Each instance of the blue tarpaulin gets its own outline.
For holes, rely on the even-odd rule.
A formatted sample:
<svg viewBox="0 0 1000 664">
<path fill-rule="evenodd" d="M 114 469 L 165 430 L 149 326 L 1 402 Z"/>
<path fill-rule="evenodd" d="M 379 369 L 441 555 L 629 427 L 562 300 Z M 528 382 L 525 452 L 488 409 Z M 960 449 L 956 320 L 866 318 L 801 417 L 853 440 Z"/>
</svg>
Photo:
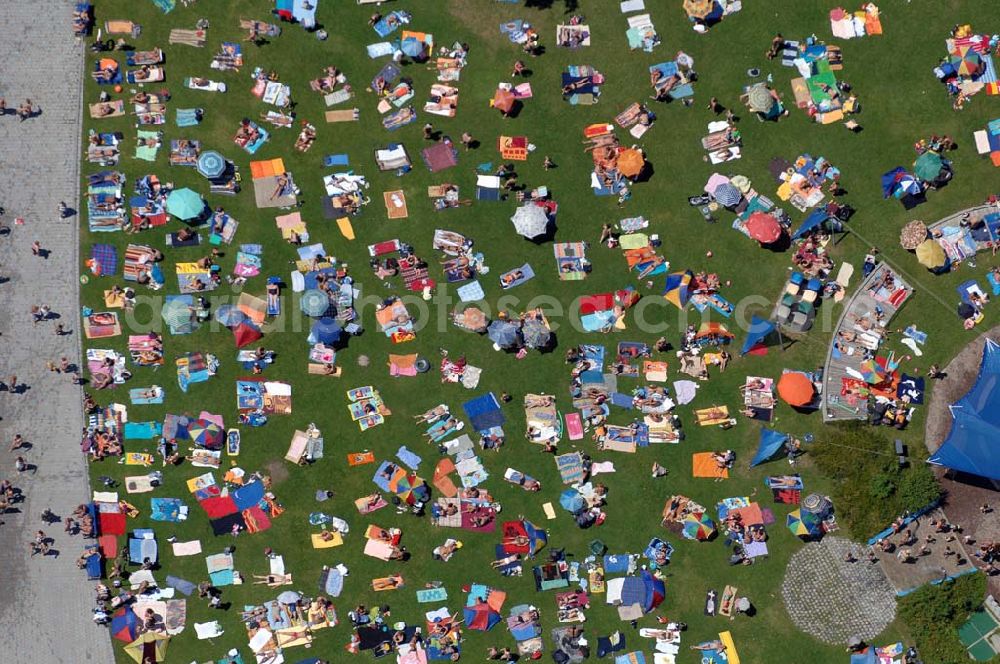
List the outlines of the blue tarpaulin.
<svg viewBox="0 0 1000 664">
<path fill-rule="evenodd" d="M 745 354 L 751 350 L 756 345 L 764 340 L 769 334 L 775 330 L 775 324 L 769 320 L 762 319 L 754 315 L 752 317 L 750 326 L 747 332 L 747 336 L 744 343 L 741 351 L 741 355 Z"/>
<path fill-rule="evenodd" d="M 1000 478 L 1000 464 L 997 453 L 1000 448 L 995 442 L 1000 438 L 1000 346 L 987 338 L 976 383 L 962 398 L 950 405 L 953 421 L 949 435 L 928 461 L 933 464 L 996 480 Z"/>
<path fill-rule="evenodd" d="M 757 452 L 750 464 L 753 467 L 769 460 L 778 454 L 783 447 L 788 439 L 788 435 L 768 428 L 763 428 L 760 433 L 759 443 Z"/>
<path fill-rule="evenodd" d="M 491 392 L 464 403 L 463 408 L 474 430 L 483 431 L 495 427 L 500 427 L 505 423 L 505 419 L 496 396 Z"/>
</svg>

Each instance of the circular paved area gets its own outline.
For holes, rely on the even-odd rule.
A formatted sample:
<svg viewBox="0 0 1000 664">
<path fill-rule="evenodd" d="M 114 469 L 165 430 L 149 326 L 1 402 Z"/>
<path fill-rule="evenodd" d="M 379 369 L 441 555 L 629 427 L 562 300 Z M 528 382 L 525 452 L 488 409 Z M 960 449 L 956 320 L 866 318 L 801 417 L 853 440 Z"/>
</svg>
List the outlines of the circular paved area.
<svg viewBox="0 0 1000 664">
<path fill-rule="evenodd" d="M 869 548 L 842 538 L 827 536 L 822 541 L 808 544 L 790 559 L 782 587 L 782 594 L 790 617 L 798 628 L 822 641 L 833 644 L 846 643 L 852 635 L 865 639 L 875 638 L 896 617 L 896 593 L 885 576 L 880 565 L 867 561 Z M 844 557 L 849 548 L 858 561 L 851 563 L 845 562 Z"/>
</svg>

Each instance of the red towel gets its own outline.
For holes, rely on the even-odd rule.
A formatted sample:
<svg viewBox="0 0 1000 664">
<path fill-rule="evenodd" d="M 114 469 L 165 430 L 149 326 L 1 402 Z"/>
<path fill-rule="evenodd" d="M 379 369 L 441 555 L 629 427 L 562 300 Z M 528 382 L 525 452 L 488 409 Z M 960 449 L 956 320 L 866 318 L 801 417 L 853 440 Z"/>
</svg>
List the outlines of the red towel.
<svg viewBox="0 0 1000 664">
<path fill-rule="evenodd" d="M 98 512 L 98 532 L 102 535 L 120 536 L 125 534 L 127 529 L 125 513 L 110 513 Z"/>
<path fill-rule="evenodd" d="M 117 555 L 118 551 L 117 544 L 117 538 L 113 535 L 101 535 L 98 539 L 98 544 L 100 548 L 101 552 L 105 559 L 114 559 Z"/>
<path fill-rule="evenodd" d="M 242 512 L 248 533 L 256 533 L 270 528 L 271 522 L 266 513 L 257 506 L 254 506 Z"/>
<path fill-rule="evenodd" d="M 219 496 L 203 499 L 200 503 L 209 519 L 216 519 L 236 513 L 238 510 L 231 496 Z"/>
</svg>

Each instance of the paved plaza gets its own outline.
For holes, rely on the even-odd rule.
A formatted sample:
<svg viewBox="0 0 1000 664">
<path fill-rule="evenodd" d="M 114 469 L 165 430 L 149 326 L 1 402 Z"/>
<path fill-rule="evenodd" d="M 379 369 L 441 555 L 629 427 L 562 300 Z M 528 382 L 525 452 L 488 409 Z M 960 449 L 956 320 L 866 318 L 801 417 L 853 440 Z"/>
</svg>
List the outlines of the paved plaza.
<svg viewBox="0 0 1000 664">
<path fill-rule="evenodd" d="M 92 585 L 74 563 L 85 541 L 65 534 L 61 525 L 44 526 L 39 518 L 44 508 L 64 517 L 88 497 L 86 462 L 77 445 L 82 424 L 81 390 L 69 377 L 48 371 L 45 362 L 78 357 L 78 217 L 58 218 L 57 209 L 60 200 L 74 208 L 79 206 L 78 188 L 83 46 L 74 41 L 70 24 L 72 2 L 62 0 L 0 3 L 0 23 L 9 26 L 8 37 L 0 43 L 0 93 L 12 110 L 28 98 L 42 112 L 21 123 L 11 110 L 0 121 L 0 203 L 6 210 L 4 221 L 13 231 L 0 238 L 0 269 L 3 310 L 0 320 L 4 383 L 13 374 L 24 388 L 20 394 L 0 393 L 0 477 L 10 478 L 24 491 L 25 500 L 4 516 L 0 532 L 0 566 L 3 570 L 4 601 L 0 605 L 0 651 L 4 662 L 114 662 L 108 632 L 91 624 Z M 54 540 L 51 555 L 28 557 L 28 543 L 40 527 Z M 49 305 L 60 318 L 34 325 L 29 312 L 32 305 Z M 11 438 L 19 432 L 31 445 L 30 449 L 8 453 Z M 35 468 L 15 478 L 14 459 L 18 453 Z M 33 257 L 31 243 L 40 240 L 49 257 Z M 60 321 L 71 334 L 57 336 L 53 330 Z M 14 226 L 14 218 L 24 218 L 23 225 Z"/>
</svg>

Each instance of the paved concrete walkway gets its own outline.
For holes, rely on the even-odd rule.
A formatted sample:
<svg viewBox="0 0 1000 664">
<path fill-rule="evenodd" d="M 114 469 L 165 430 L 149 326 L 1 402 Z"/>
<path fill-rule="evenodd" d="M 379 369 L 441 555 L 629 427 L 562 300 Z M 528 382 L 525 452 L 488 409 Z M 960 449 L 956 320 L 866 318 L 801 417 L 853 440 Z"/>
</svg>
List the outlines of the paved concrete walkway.
<svg viewBox="0 0 1000 664">
<path fill-rule="evenodd" d="M 32 2 L 0 2 L 0 24 L 8 26 L 8 39 L 0 40 L 0 94 L 13 110 L 28 97 L 42 113 L 21 123 L 12 112 L 0 118 L 0 205 L 6 209 L 4 221 L 13 231 L 0 239 L 0 317 L 0 377 L 5 383 L 12 373 L 25 388 L 21 394 L 0 393 L 0 478 L 11 478 L 27 495 L 16 511 L 0 516 L 0 568 L 3 574 L 0 608 L 0 660 L 9 662 L 108 663 L 115 661 L 107 631 L 92 624 L 93 585 L 75 565 L 84 540 L 64 534 L 62 525 L 43 526 L 39 516 L 46 507 L 63 516 L 88 497 L 87 465 L 77 446 L 82 425 L 81 389 L 65 376 L 46 371 L 45 362 L 66 356 L 76 363 L 80 352 L 78 304 L 78 216 L 59 220 L 56 209 L 61 199 L 74 208 L 79 206 L 78 194 L 83 60 L 84 47 L 72 37 L 70 0 L 36 0 Z M 32 447 L 20 453 L 38 469 L 18 477 L 13 467 L 16 454 L 8 453 L 11 437 L 20 432 Z M 55 320 L 33 326 L 29 312 L 33 304 L 48 304 L 72 334 L 60 337 L 54 334 Z M 52 555 L 29 558 L 28 544 L 39 527 L 54 539 Z M 50 253 L 47 259 L 33 257 L 30 246 L 37 239 Z M 24 217 L 24 225 L 14 227 L 13 218 Z"/>
</svg>

